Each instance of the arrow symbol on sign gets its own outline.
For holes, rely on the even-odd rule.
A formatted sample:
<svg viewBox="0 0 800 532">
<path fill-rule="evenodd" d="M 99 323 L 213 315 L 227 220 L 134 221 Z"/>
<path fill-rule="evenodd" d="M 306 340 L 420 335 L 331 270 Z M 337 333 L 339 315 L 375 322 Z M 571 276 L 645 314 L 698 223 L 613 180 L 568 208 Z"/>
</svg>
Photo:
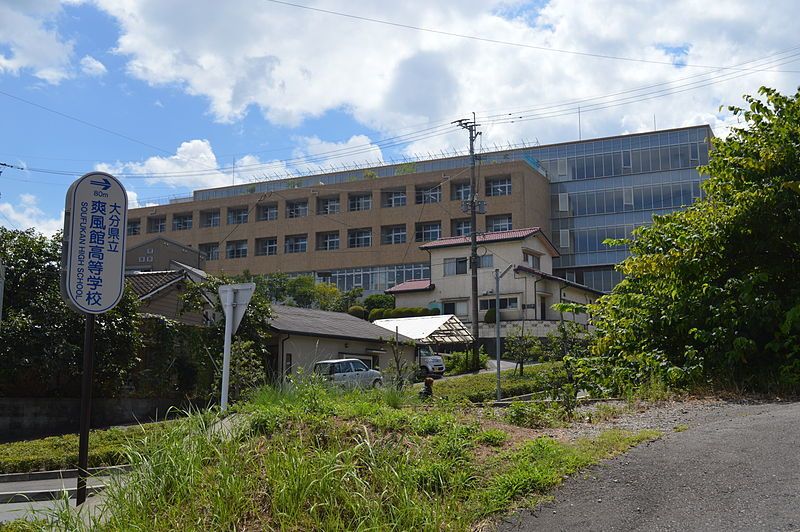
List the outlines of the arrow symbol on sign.
<svg viewBox="0 0 800 532">
<path fill-rule="evenodd" d="M 93 180 L 89 183 L 96 186 L 100 186 L 105 191 L 111 188 L 111 183 L 108 179 L 104 177 L 102 181 Z"/>
</svg>

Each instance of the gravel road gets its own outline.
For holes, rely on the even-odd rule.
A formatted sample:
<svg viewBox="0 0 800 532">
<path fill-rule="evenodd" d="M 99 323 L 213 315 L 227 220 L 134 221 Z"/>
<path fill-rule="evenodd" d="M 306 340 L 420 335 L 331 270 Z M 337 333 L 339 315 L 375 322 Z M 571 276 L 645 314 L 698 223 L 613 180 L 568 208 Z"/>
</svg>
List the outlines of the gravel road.
<svg viewBox="0 0 800 532">
<path fill-rule="evenodd" d="M 554 494 L 554 500 L 533 510 L 525 510 L 503 520 L 498 526 L 502 531 L 556 530 L 606 531 L 763 530 L 800 531 L 800 403 L 764 403 L 750 404 L 703 401 L 671 404 L 637 415 L 625 416 L 607 425 L 622 428 L 652 427 L 667 431 L 684 423 L 689 428 L 679 432 L 669 432 L 660 440 L 644 445 L 568 480 Z"/>
</svg>

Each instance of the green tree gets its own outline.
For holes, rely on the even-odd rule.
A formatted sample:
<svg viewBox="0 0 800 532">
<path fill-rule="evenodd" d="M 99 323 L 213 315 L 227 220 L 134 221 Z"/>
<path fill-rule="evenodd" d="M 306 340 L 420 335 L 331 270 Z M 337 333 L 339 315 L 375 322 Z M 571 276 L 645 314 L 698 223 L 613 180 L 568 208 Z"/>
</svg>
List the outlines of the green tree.
<svg viewBox="0 0 800 532">
<path fill-rule="evenodd" d="M 772 89 L 761 88 L 758 97 L 746 97 L 748 108 L 729 108 L 744 125 L 732 129 L 727 138 L 714 140 L 709 165 L 699 171 L 710 176 L 702 187 L 706 196 L 683 211 L 654 218 L 652 226 L 638 229 L 629 244 L 631 256 L 618 267 L 626 278 L 591 309 L 599 335 L 593 346 L 594 357 L 580 361 L 580 368 L 606 389 L 617 392 L 655 378 L 678 386 L 699 378 L 734 382 L 746 388 L 778 388 L 796 392 L 800 387 L 800 283 L 796 282 L 800 265 L 800 196 L 785 185 L 800 178 L 800 92 L 788 97 Z"/>
<path fill-rule="evenodd" d="M 80 377 L 82 369 L 84 317 L 69 308 L 60 295 L 60 262 L 61 236 L 47 237 L 32 230 L 14 231 L 0 227 L 0 259 L 7 266 L 3 317 L 0 332 L 0 396 L 23 396 L 27 395 L 76 397 L 80 395 Z M 137 352 L 141 345 L 139 329 L 138 299 L 128 288 L 116 308 L 96 318 L 95 390 L 98 395 L 113 396 L 125 394 L 131 383 L 131 373 L 137 363 Z"/>
<path fill-rule="evenodd" d="M 364 307 L 369 311 L 376 309 L 390 309 L 395 308 L 395 301 L 394 296 L 387 294 L 374 294 L 366 297 L 364 300 Z"/>
<path fill-rule="evenodd" d="M 543 350 L 542 342 L 539 338 L 534 336 L 519 326 L 514 326 L 510 330 L 505 342 L 505 353 L 507 357 L 516 362 L 515 371 L 515 375 L 518 369 L 521 377 L 524 373 L 524 364 L 527 362 L 537 360 L 542 356 Z"/>
</svg>

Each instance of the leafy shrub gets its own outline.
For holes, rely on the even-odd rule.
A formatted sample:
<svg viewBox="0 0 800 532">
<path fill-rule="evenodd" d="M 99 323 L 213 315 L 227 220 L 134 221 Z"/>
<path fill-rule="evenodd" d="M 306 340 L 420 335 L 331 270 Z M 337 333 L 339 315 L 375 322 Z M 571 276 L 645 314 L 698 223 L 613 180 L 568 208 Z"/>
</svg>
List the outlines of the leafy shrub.
<svg viewBox="0 0 800 532">
<path fill-rule="evenodd" d="M 524 376 L 513 375 L 513 370 L 502 371 L 501 390 L 503 398 L 535 393 L 547 398 L 552 394 L 552 390 L 557 389 L 566 381 L 562 363 L 546 363 L 532 366 Z M 496 376 L 493 372 L 470 375 L 465 375 L 439 382 L 434 389 L 436 395 L 453 400 L 466 400 L 476 403 L 481 403 L 488 400 L 494 400 L 496 396 Z"/>
<path fill-rule="evenodd" d="M 383 319 L 387 309 L 381 308 L 375 308 L 370 311 L 368 317 L 369 321 L 373 322 L 380 319 Z"/>
<path fill-rule="evenodd" d="M 369 311 L 377 309 L 391 309 L 395 308 L 395 301 L 394 296 L 387 294 L 374 294 L 366 297 L 364 300 L 364 307 Z"/>
<path fill-rule="evenodd" d="M 446 355 L 446 375 L 459 375 L 472 372 L 470 364 L 472 353 L 471 351 L 461 351 Z M 489 357 L 485 350 L 484 346 L 481 346 L 479 352 L 479 357 L 480 369 L 485 369 L 488 367 Z"/>
<path fill-rule="evenodd" d="M 254 342 L 247 340 L 235 339 L 231 347 L 229 382 L 229 400 L 232 402 L 245 397 L 247 393 L 252 392 L 266 383 L 266 373 L 262 359 L 254 349 Z M 215 373 L 213 388 L 214 393 L 218 398 L 221 393 L 222 365 L 220 365 Z"/>
<path fill-rule="evenodd" d="M 558 407 L 550 403 L 534 401 L 528 402 L 514 401 L 506 409 L 504 417 L 510 424 L 522 427 L 533 428 L 550 428 L 563 425 L 565 418 L 564 412 Z"/>
<path fill-rule="evenodd" d="M 490 308 L 486 313 L 484 317 L 484 322 L 488 324 L 492 324 L 496 323 L 496 317 L 497 319 L 496 311 L 494 308 Z"/>
<path fill-rule="evenodd" d="M 362 319 L 366 319 L 367 315 L 366 310 L 363 306 L 358 305 L 354 305 L 349 307 L 347 312 L 351 315 Z"/>
</svg>

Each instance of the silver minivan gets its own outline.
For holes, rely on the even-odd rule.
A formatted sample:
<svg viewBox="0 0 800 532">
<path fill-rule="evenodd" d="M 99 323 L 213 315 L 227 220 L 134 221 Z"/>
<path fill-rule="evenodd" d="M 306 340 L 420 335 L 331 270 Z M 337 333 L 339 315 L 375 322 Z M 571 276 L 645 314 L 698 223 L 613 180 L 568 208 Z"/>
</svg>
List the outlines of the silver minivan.
<svg viewBox="0 0 800 532">
<path fill-rule="evenodd" d="M 354 388 L 355 387 L 372 387 L 374 388 L 383 386 L 383 379 L 382 375 L 379 371 L 368 368 L 364 362 L 358 359 L 352 358 L 353 359 L 329 360 L 325 360 L 315 363 L 313 370 L 315 374 L 319 375 L 339 386 Z"/>
</svg>

